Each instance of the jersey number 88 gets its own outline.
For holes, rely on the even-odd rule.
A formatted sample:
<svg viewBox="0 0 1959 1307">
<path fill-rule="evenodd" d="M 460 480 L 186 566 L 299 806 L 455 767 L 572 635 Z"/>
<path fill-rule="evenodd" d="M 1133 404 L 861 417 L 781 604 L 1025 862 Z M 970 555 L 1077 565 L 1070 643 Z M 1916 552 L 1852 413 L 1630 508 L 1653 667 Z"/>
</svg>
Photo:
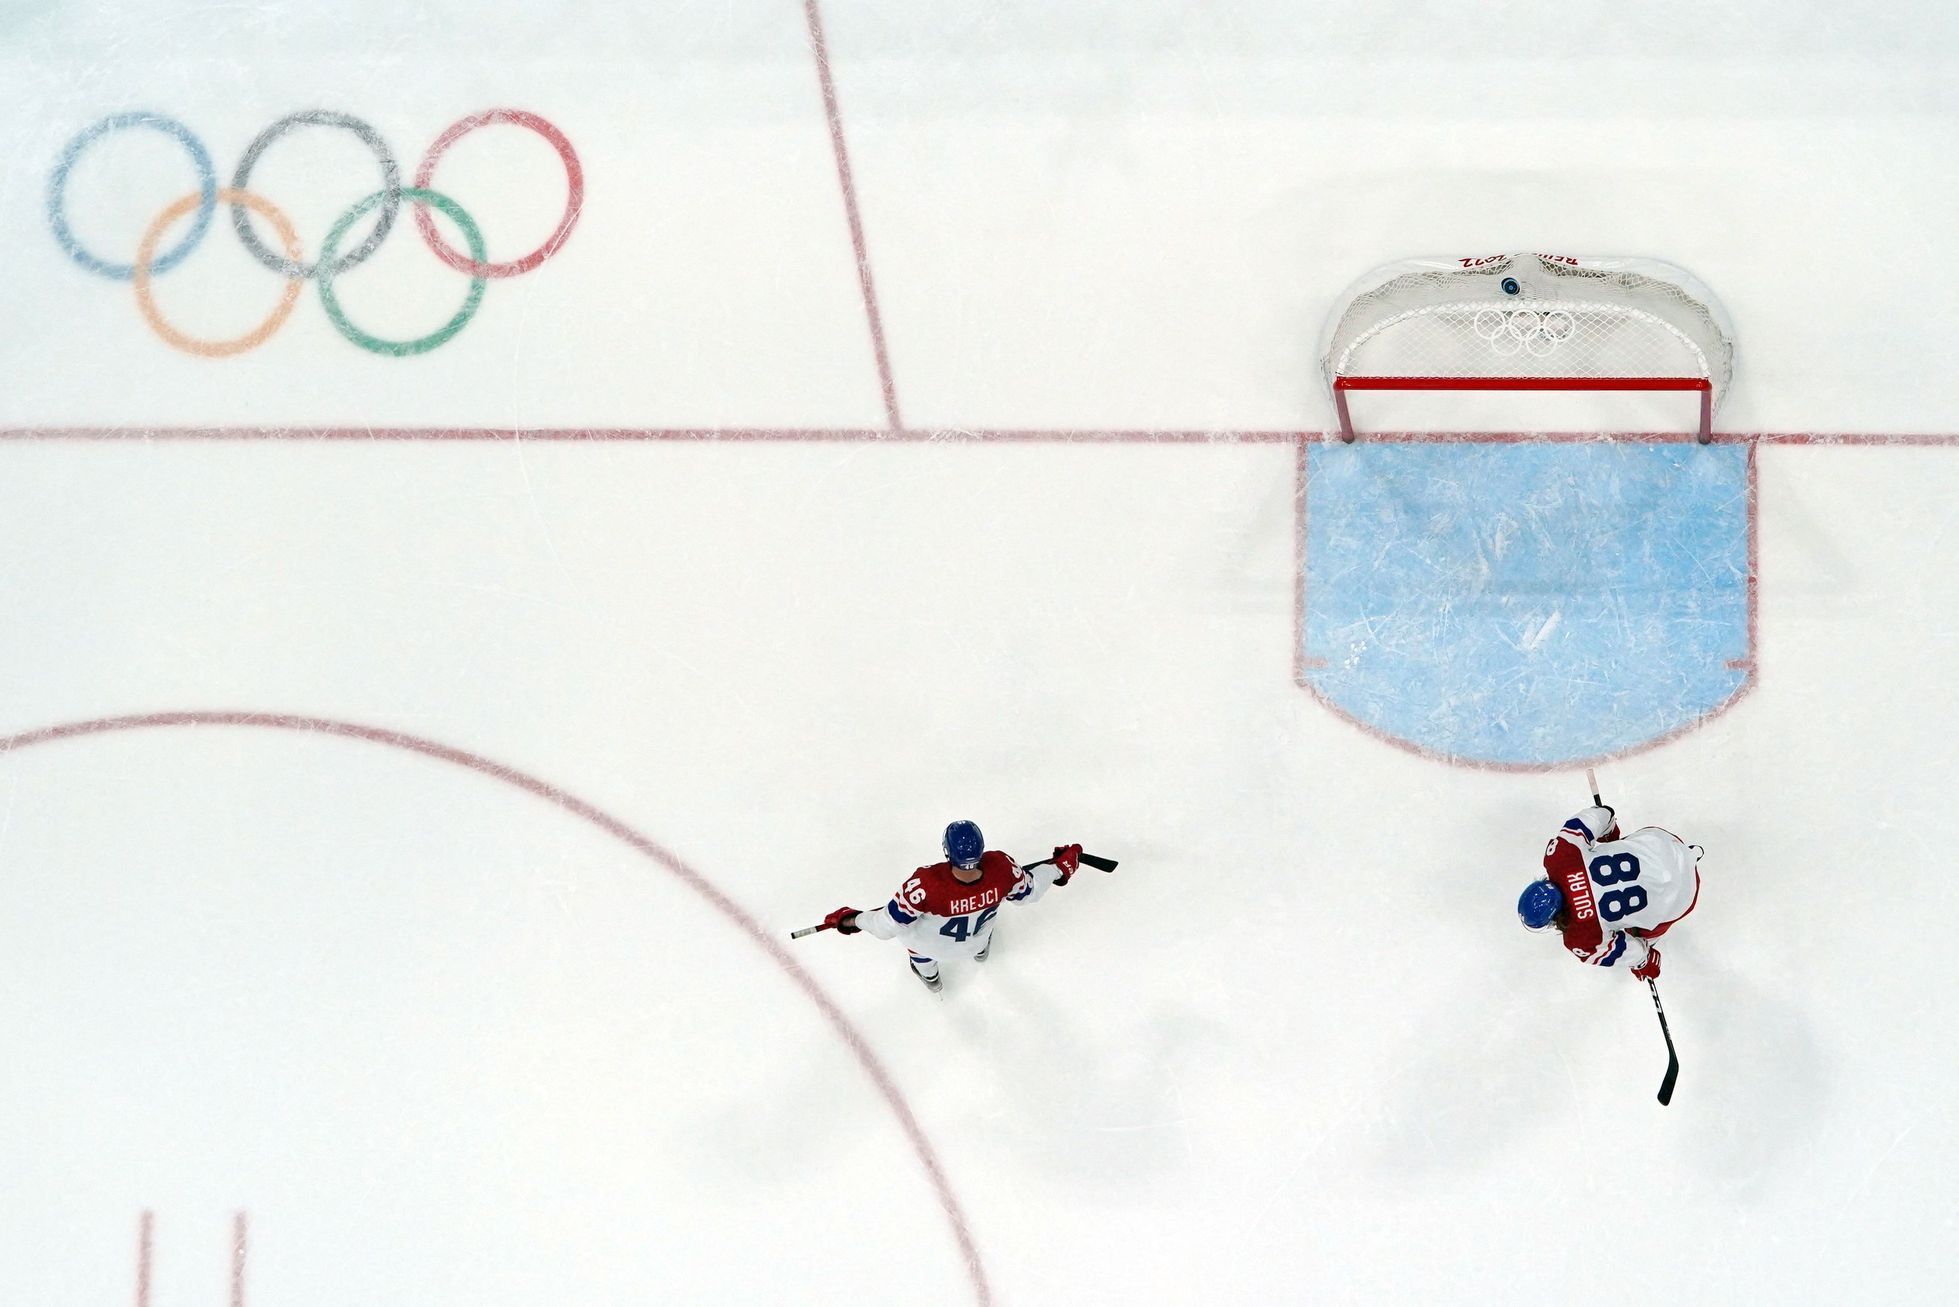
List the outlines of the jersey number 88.
<svg viewBox="0 0 1959 1307">
<path fill-rule="evenodd" d="M 1595 885 L 1604 886 L 1637 880 L 1640 873 L 1639 859 L 1629 851 L 1594 858 L 1587 869 Z M 1617 889 L 1609 890 L 1596 897 L 1601 918 L 1609 923 L 1641 910 L 1647 905 L 1648 895 L 1641 886 L 1627 885 Z"/>
</svg>

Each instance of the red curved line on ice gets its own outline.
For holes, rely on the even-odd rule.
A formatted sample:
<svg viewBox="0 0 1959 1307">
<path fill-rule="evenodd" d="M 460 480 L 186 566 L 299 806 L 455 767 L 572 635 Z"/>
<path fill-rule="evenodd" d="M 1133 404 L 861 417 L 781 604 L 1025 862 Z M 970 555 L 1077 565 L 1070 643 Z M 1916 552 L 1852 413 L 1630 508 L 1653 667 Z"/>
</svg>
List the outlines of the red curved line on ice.
<svg viewBox="0 0 1959 1307">
<path fill-rule="evenodd" d="M 1330 713 L 1374 739 L 1427 760 L 1472 770 L 1518 774 L 1561 772 L 1631 758 L 1667 745 L 1701 728 L 1733 708 L 1756 686 L 1756 674 L 1753 663 L 1730 662 L 1729 667 L 1745 667 L 1746 674 L 1734 692 L 1712 709 L 1661 734 L 1622 749 L 1571 759 L 1559 759 L 1547 762 L 1504 762 L 1448 753 L 1399 737 L 1351 713 L 1303 676 L 1296 682 Z"/>
<path fill-rule="evenodd" d="M 758 922 L 710 881 L 654 841 L 599 808 L 539 778 L 473 753 L 404 733 L 335 720 L 284 714 L 234 711 L 185 711 L 133 715 L 62 723 L 0 738 L 0 756 L 37 744 L 126 730 L 183 726 L 241 726 L 325 734 L 389 746 L 451 764 L 505 782 L 579 817 L 654 861 L 709 904 L 776 963 L 816 1006 L 849 1047 L 892 1111 L 928 1177 L 955 1238 L 977 1302 L 985 1307 L 993 1301 L 982 1262 L 962 1209 L 949 1184 L 942 1165 L 900 1090 L 861 1034 L 817 982 Z"/>
</svg>

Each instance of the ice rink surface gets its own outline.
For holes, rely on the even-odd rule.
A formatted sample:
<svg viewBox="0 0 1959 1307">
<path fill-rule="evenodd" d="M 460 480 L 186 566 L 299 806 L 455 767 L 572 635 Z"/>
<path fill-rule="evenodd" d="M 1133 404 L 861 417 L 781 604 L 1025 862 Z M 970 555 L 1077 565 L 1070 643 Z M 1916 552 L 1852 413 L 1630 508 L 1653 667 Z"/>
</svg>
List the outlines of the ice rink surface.
<svg viewBox="0 0 1959 1307">
<path fill-rule="evenodd" d="M 1601 1293 L 1680 1303 L 1912 1303 L 1944 1297 L 1959 1244 L 1959 1011 L 1949 983 L 1954 882 L 1933 851 L 1951 805 L 1959 336 L 1958 19 L 1942 7 L 1421 5 L 906 3 L 111 5 L 0 2 L 0 1307 L 832 1303 L 1562 1304 Z M 1387 258 L 1530 248 L 1671 258 L 1716 287 L 1737 325 L 1741 364 L 1709 449 L 1680 442 L 1667 411 L 1603 412 L 1596 444 L 1335 443 L 1312 345 L 1341 286 Z M 1684 1066 L 1673 1105 L 1653 1101 L 1665 1055 L 1644 988 L 1519 930 L 1512 905 L 1596 756 L 1607 801 L 1708 847 L 1698 910 L 1665 941 L 1662 989 Z M 787 931 L 885 898 L 961 816 L 1025 860 L 1069 839 L 1123 862 L 1002 918 L 993 958 L 928 995 L 888 943 Z M 410 196 L 369 258 L 306 278 L 261 216 L 253 255 L 216 192 L 239 182 L 286 218 L 300 262 L 367 244 L 387 155 L 395 185 L 437 192 L 480 231 L 482 256 L 447 209 L 424 240 Z M 1626 565 L 1543 553 L 1475 579 L 1439 551 L 1487 543 L 1485 519 L 1623 554 L 1621 527 L 1668 525 Z M 1530 678 L 1530 729 L 1458 697 L 1494 692 L 1508 647 Z M 1416 658 L 1315 681 L 1330 636 Z M 1354 615 L 1321 581 L 1364 572 Z"/>
</svg>

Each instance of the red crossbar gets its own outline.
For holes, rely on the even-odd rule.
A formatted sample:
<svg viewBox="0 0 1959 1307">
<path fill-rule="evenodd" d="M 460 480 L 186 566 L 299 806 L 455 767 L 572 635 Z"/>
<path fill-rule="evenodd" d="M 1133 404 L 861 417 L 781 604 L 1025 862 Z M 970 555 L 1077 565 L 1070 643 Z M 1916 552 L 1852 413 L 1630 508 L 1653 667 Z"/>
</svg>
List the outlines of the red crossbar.
<svg viewBox="0 0 1959 1307">
<path fill-rule="evenodd" d="M 1345 392 L 1350 390 L 1479 391 L 1700 391 L 1700 443 L 1705 444 L 1711 441 L 1712 385 L 1707 378 L 1681 377 L 1451 377 L 1431 376 L 1342 376 L 1335 378 L 1333 386 L 1343 442 L 1352 443 L 1355 437 Z"/>
</svg>

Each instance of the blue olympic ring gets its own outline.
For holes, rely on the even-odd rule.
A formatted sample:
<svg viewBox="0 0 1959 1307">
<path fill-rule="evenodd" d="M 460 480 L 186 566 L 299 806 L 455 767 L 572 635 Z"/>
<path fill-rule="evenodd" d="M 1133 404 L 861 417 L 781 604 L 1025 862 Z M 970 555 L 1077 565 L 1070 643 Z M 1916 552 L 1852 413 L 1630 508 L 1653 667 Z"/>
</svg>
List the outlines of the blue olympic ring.
<svg viewBox="0 0 1959 1307">
<path fill-rule="evenodd" d="M 83 268 L 119 280 L 134 280 L 134 264 L 116 264 L 97 257 L 83 246 L 68 225 L 64 211 L 66 187 L 70 171 L 83 151 L 101 137 L 126 128 L 149 127 L 176 138 L 190 153 L 197 177 L 201 199 L 189 231 L 174 248 L 156 258 L 150 267 L 153 272 L 165 271 L 182 261 L 195 249 L 210 225 L 216 203 L 217 182 L 211 158 L 201 141 L 181 121 L 145 110 L 107 116 L 70 140 L 50 177 L 47 198 L 47 214 L 56 239 L 72 259 Z"/>
</svg>

